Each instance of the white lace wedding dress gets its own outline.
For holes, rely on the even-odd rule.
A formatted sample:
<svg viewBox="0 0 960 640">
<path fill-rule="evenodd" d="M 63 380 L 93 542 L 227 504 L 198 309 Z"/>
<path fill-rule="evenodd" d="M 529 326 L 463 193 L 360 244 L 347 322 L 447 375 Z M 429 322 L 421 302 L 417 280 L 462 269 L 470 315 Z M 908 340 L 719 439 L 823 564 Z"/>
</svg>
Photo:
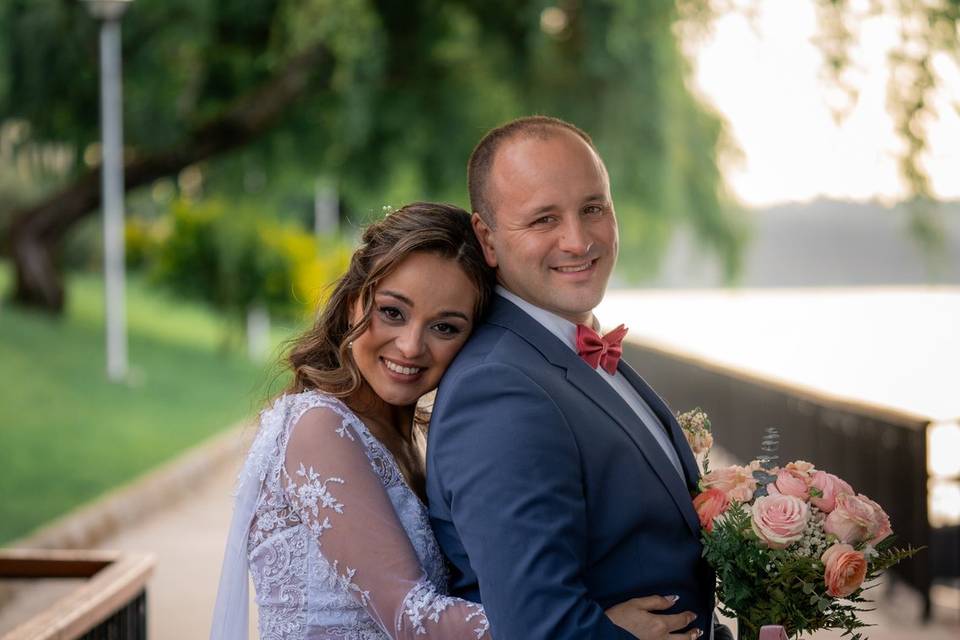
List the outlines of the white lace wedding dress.
<svg viewBox="0 0 960 640">
<path fill-rule="evenodd" d="M 246 637 L 246 567 L 255 586 L 262 640 L 365 640 L 395 638 L 489 639 L 488 623 L 480 605 L 447 596 L 445 562 L 430 528 L 426 507 L 405 482 L 392 455 L 342 402 L 317 391 L 280 397 L 272 407 L 261 414 L 260 428 L 245 464 L 238 493 L 237 508 L 214 618 L 213 638 Z M 238 532 L 245 533 L 241 549 Z"/>
</svg>

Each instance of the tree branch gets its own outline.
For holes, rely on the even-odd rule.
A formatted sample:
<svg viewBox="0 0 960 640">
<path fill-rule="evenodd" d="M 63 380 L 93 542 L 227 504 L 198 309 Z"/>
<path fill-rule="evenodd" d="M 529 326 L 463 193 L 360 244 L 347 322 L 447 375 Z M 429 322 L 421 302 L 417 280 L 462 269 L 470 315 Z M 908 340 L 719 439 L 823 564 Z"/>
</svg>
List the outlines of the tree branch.
<svg viewBox="0 0 960 640">
<path fill-rule="evenodd" d="M 328 86 L 333 66 L 333 56 L 325 45 L 319 44 L 293 57 L 265 82 L 239 98 L 219 115 L 196 128 L 180 143 L 166 150 L 127 159 L 124 164 L 124 186 L 127 191 L 176 173 L 193 164 L 247 144 L 269 131 L 292 104 L 306 92 L 314 75 L 320 74 L 322 84 Z M 14 214 L 9 227 L 8 241 L 16 272 L 14 298 L 16 302 L 58 313 L 62 312 L 64 300 L 62 281 L 54 256 L 66 231 L 101 205 L 101 184 L 99 167 L 83 172 L 70 184 L 47 198 Z"/>
</svg>

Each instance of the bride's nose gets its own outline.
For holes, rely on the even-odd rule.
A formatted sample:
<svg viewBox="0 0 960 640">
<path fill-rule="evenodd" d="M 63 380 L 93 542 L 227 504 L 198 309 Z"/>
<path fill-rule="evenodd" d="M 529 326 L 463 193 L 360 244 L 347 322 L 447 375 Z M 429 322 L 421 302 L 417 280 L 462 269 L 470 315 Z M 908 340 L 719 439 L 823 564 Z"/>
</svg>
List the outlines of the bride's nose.
<svg viewBox="0 0 960 640">
<path fill-rule="evenodd" d="M 395 341 L 397 347 L 403 356 L 411 359 L 421 355 L 424 349 L 424 332 L 422 328 L 417 326 L 409 325 L 402 329 L 401 333 L 397 337 Z"/>
</svg>

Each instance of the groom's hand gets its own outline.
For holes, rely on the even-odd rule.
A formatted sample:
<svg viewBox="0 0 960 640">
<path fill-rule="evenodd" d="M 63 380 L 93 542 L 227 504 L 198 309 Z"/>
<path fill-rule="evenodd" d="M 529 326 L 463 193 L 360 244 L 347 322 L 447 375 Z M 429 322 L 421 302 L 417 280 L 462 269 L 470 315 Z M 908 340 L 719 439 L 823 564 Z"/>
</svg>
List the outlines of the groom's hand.
<svg viewBox="0 0 960 640">
<path fill-rule="evenodd" d="M 676 597 L 649 596 L 627 600 L 604 611 L 614 624 L 626 630 L 641 640 L 695 639 L 700 637 L 702 631 L 695 629 L 680 633 L 673 633 L 691 624 L 696 618 L 695 614 L 688 611 L 675 614 L 661 614 L 655 612 L 669 609 L 676 601 Z"/>
</svg>

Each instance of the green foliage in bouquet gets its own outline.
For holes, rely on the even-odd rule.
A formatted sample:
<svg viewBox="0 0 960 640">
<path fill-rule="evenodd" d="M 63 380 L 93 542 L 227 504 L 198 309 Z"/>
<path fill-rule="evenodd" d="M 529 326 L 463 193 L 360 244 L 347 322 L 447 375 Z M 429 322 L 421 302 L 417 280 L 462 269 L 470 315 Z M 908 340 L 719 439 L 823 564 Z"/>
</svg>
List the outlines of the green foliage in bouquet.
<svg viewBox="0 0 960 640">
<path fill-rule="evenodd" d="M 858 618 L 857 613 L 871 610 L 863 606 L 870 603 L 863 592 L 871 587 L 859 588 L 844 599 L 829 596 L 824 579 L 824 564 L 817 553 L 802 555 L 793 546 L 781 550 L 764 547 L 752 529 L 749 506 L 735 505 L 714 521 L 713 531 L 703 531 L 704 558 L 716 569 L 718 607 L 723 614 L 738 619 L 741 638 L 758 638 L 760 627 L 766 624 L 782 624 L 790 637 L 798 637 L 801 633 L 830 628 L 842 629 L 855 640 L 865 638 L 856 630 L 869 626 Z M 888 538 L 877 545 L 868 565 L 865 584 L 877 578 L 882 571 L 918 552 L 915 548 L 894 548 L 892 538 Z"/>
</svg>

